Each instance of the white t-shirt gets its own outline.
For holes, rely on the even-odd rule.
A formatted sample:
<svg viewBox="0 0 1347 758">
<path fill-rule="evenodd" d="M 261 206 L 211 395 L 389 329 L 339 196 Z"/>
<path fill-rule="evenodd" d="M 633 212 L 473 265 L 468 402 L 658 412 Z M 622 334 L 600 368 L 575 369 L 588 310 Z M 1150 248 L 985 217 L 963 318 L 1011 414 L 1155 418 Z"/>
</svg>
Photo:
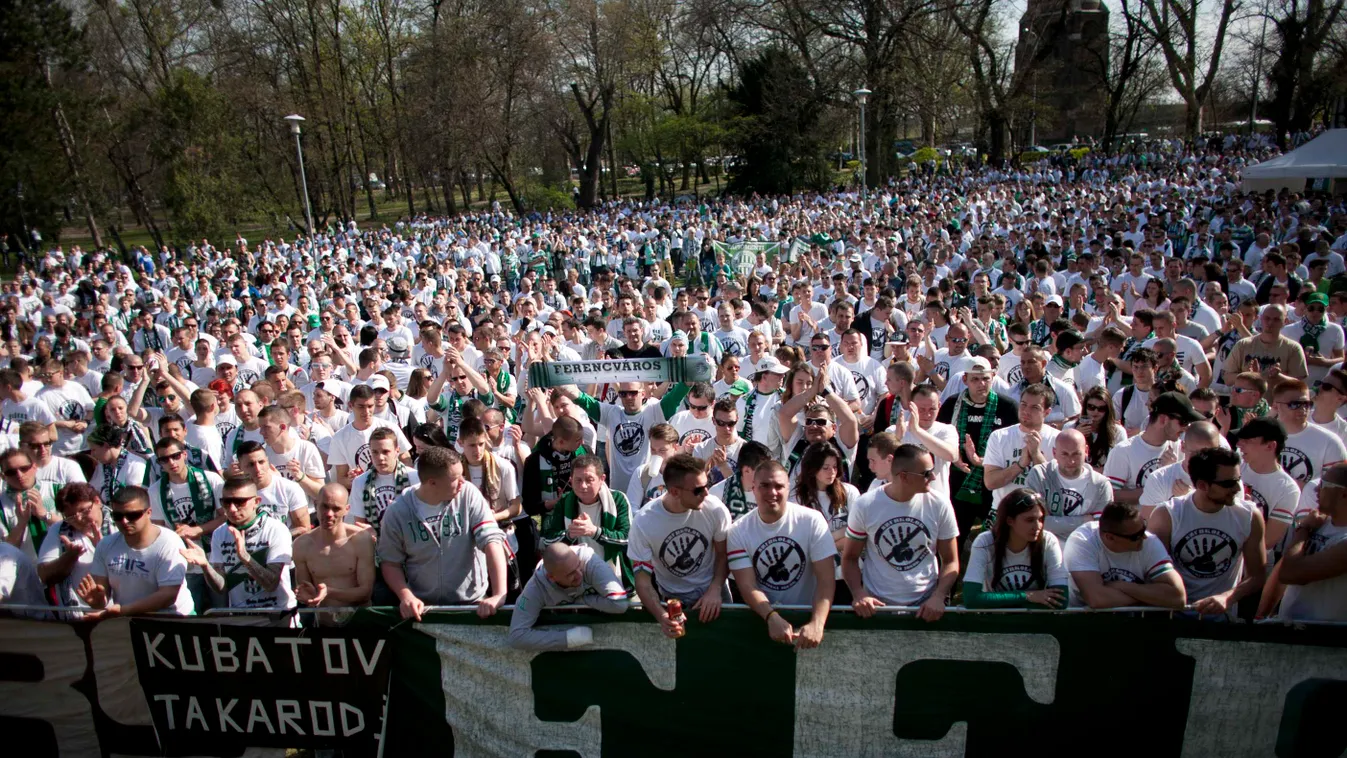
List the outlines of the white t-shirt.
<svg viewBox="0 0 1347 758">
<path fill-rule="evenodd" d="M 288 528 L 293 526 L 289 514 L 298 511 L 308 511 L 308 499 L 302 488 L 294 482 L 281 476 L 273 475 L 271 483 L 267 488 L 258 487 L 258 491 L 261 501 L 258 507 L 259 513 L 264 513 L 281 522 Z"/>
<path fill-rule="evenodd" d="M 994 535 L 990 532 L 983 532 L 975 538 L 969 557 L 969 564 L 963 580 L 981 585 L 984 592 L 1005 592 L 1038 590 L 1053 586 L 1069 586 L 1069 578 L 1065 567 L 1063 553 L 1059 540 L 1052 532 L 1044 531 L 1043 536 L 1043 569 L 1045 573 L 1046 583 L 1033 581 L 1030 551 L 1028 547 L 1017 553 L 1006 550 L 999 574 L 995 577 L 990 576 L 994 566 Z"/>
<path fill-rule="evenodd" d="M 172 525 L 182 523 L 194 523 L 195 516 L 189 480 L 177 485 L 164 478 L 149 487 L 151 507 L 151 518 L 157 522 Z M 214 472 L 202 471 L 209 483 L 217 508 L 222 494 L 223 478 Z M 161 495 L 161 489 L 159 482 L 167 482 L 172 519 L 168 518 Z"/>
<path fill-rule="evenodd" d="M 510 462 L 497 456 L 496 460 L 499 481 L 495 500 L 487 502 L 494 512 L 507 511 L 510 501 L 520 497 L 520 494 L 514 467 Z M 480 490 L 485 493 L 483 485 L 484 469 L 480 466 L 467 466 L 469 480 Z"/>
<path fill-rule="evenodd" d="M 1334 433 L 1313 424 L 1308 424 L 1304 430 L 1294 434 L 1289 434 L 1280 457 L 1282 468 L 1301 485 L 1320 476 L 1328 467 L 1347 460 L 1347 451 L 1342 440 Z"/>
<path fill-rule="evenodd" d="M 1347 621 L 1347 573 L 1302 585 L 1288 585 L 1280 606 L 1280 616 L 1286 619 L 1310 621 Z M 1328 520 L 1307 539 L 1304 549 L 1306 555 L 1311 555 L 1333 547 L 1347 539 L 1347 526 L 1339 526 Z"/>
<path fill-rule="evenodd" d="M 1234 588 L 1238 582 L 1244 566 L 1243 547 L 1251 533 L 1252 509 L 1239 500 L 1212 513 L 1204 512 L 1195 505 L 1192 494 L 1172 500 L 1161 507 L 1168 511 L 1171 522 L 1170 551 L 1191 603 Z"/>
<path fill-rule="evenodd" d="M 1104 467 L 1104 474 L 1116 490 L 1135 489 L 1143 488 L 1147 477 L 1160 467 L 1160 459 L 1167 447 L 1172 447 L 1177 459 L 1181 459 L 1182 455 L 1177 442 L 1166 442 L 1159 446 L 1151 446 L 1139 434 L 1125 440 L 1113 447 L 1110 451 Z"/>
<path fill-rule="evenodd" d="M 215 463 L 217 468 L 223 468 L 223 438 L 218 428 L 214 425 L 204 426 L 193 423 L 186 423 L 185 428 L 186 443 L 200 450 Z"/>
<path fill-rule="evenodd" d="M 295 440 L 294 446 L 287 452 L 280 453 L 268 445 L 265 449 L 268 459 L 281 476 L 292 482 L 298 482 L 298 477 L 292 475 L 289 470 L 289 461 L 298 459 L 302 472 L 309 477 L 321 482 L 326 479 L 326 471 L 319 451 L 315 444 L 306 440 Z"/>
<path fill-rule="evenodd" d="M 1141 551 L 1115 552 L 1104 546 L 1099 529 L 1099 522 L 1089 522 L 1076 529 L 1068 540 L 1064 551 L 1067 572 L 1098 572 L 1104 582 L 1125 581 L 1136 583 L 1151 583 L 1162 574 L 1176 570 L 1165 547 L 1157 536 L 1147 533 Z M 1070 586 L 1072 606 L 1083 606 L 1085 602 L 1075 581 L 1071 576 Z"/>
<path fill-rule="evenodd" d="M 143 549 L 135 549 L 128 546 L 119 531 L 102 539 L 94 552 L 93 561 L 89 573 L 96 577 L 106 577 L 111 593 L 110 601 L 123 606 L 146 598 L 162 587 L 176 585 L 179 589 L 171 609 L 181 615 L 193 615 L 194 604 L 186 584 L 187 563 L 181 554 L 186 544 L 170 529 L 154 526 L 159 533 L 155 541 Z"/>
<path fill-rule="evenodd" d="M 649 400 L 641 411 L 631 415 L 617 405 L 602 402 L 597 405 L 600 426 L 607 430 L 609 443 L 608 448 L 611 466 L 610 485 L 615 490 L 625 492 L 633 472 L 645 461 L 649 454 L 649 442 L 648 429 L 667 420 L 660 400 Z"/>
<path fill-rule="evenodd" d="M 61 541 L 62 536 L 83 547 L 84 551 L 77 559 L 68 577 L 56 586 L 57 595 L 60 602 L 67 607 L 76 607 L 84 604 L 75 591 L 83 577 L 90 573 L 93 563 L 93 558 L 96 547 L 90 537 L 77 530 L 67 528 L 63 530 L 60 524 L 53 524 L 47 533 L 37 554 L 37 563 L 42 564 L 57 560 L 65 551 Z"/>
<path fill-rule="evenodd" d="M 1151 475 L 1147 476 L 1143 485 L 1139 505 L 1144 506 L 1158 506 L 1174 499 L 1173 489 L 1175 485 L 1181 483 L 1188 486 L 1187 492 L 1192 492 L 1192 483 L 1190 475 L 1184 468 L 1183 461 L 1179 461 L 1156 469 Z"/>
<path fill-rule="evenodd" d="M 63 484 L 79 482 L 86 482 L 86 478 L 79 464 L 74 460 L 53 455 L 47 465 L 38 469 L 37 477 L 38 481 L 48 481 Z"/>
<path fill-rule="evenodd" d="M 225 576 L 230 608 L 268 608 L 287 609 L 295 607 L 296 601 L 290 586 L 290 568 L 292 564 L 292 539 L 288 528 L 279 520 L 260 512 L 254 521 L 244 532 L 245 545 L 253 560 L 270 566 L 281 566 L 279 582 L 274 590 L 268 591 L 250 577 L 239 561 L 235 539 L 230 532 L 228 523 L 223 524 L 213 532 L 209 561 Z"/>
<path fill-rule="evenodd" d="M 940 457 L 932 455 L 936 478 L 932 482 L 929 488 L 931 492 L 938 494 L 948 500 L 950 499 L 950 474 L 951 462 Z M 959 449 L 957 428 L 951 424 L 935 421 L 929 429 L 923 430 L 932 436 Z M 908 423 L 905 434 L 900 443 L 907 444 L 924 445 L 911 430 L 912 420 L 910 414 L 904 413 Z M 897 427 L 891 426 L 884 431 L 893 432 Z"/>
<path fill-rule="evenodd" d="M 365 471 L 370 469 L 372 458 L 369 447 L 369 439 L 375 429 L 384 427 L 393 429 L 397 436 L 398 451 L 410 451 L 410 445 L 401 431 L 394 424 L 376 417 L 372 419 L 369 427 L 364 430 L 358 430 L 352 422 L 343 427 L 335 433 L 330 444 L 328 462 L 334 469 L 340 465 L 347 465 L 351 471 Z"/>
<path fill-rule="evenodd" d="M 56 444 L 53 449 L 53 454 L 59 456 L 71 455 L 85 448 L 85 440 L 87 433 L 92 427 L 94 402 L 84 387 L 75 382 L 66 381 L 61 388 L 49 387 L 45 388 L 35 396 L 47 405 L 48 409 L 57 420 L 83 421 L 89 424 L 84 433 L 76 433 L 71 430 L 58 427 Z"/>
<path fill-rule="evenodd" d="M 1208 364 L 1204 351 L 1199 342 L 1183 334 L 1175 333 L 1172 338 L 1176 345 L 1175 357 L 1181 368 L 1196 377 L 1198 373 L 1198 367 Z M 1143 347 L 1153 348 L 1159 338 L 1153 338 L 1143 342 Z"/>
<path fill-rule="evenodd" d="M 1094 387 L 1106 385 L 1107 379 L 1106 368 L 1091 355 L 1086 355 L 1074 369 L 1074 379 L 1076 388 L 1081 395 Z"/>
<path fill-rule="evenodd" d="M 865 588 L 885 603 L 903 606 L 917 606 L 933 591 L 939 577 L 938 540 L 957 539 L 959 533 L 952 505 L 942 497 L 929 493 L 921 494 L 906 502 L 896 502 L 881 489 L 862 495 L 848 514 L 847 537 L 866 542 L 867 556 L 862 563 L 862 577 Z"/>
<path fill-rule="evenodd" d="M 100 463 L 96 465 L 88 483 L 99 492 L 103 503 L 110 504 L 112 500 L 114 482 L 119 487 L 129 485 L 146 486 L 146 473 L 149 463 L 144 459 L 128 451 L 123 458 L 115 459 L 111 466 L 105 466 Z"/>
<path fill-rule="evenodd" d="M 356 519 L 363 519 L 372 525 L 377 536 L 381 520 L 389 505 L 403 493 L 396 488 L 396 478 L 394 474 L 381 475 L 371 468 L 353 480 L 349 498 L 350 508 L 345 519 L 348 523 L 356 523 Z M 374 486 L 374 498 L 373 507 L 378 509 L 376 513 L 369 513 L 364 503 L 363 493 L 371 475 L 377 476 Z M 405 472 L 408 479 L 408 488 L 419 486 L 419 474 L 413 467 L 407 467 Z"/>
<path fill-rule="evenodd" d="M 1243 484 L 1244 498 L 1246 502 L 1261 509 L 1266 522 L 1278 521 L 1289 524 L 1297 510 L 1301 492 L 1294 479 L 1279 467 L 1271 474 L 1260 474 L 1252 470 L 1246 463 L 1241 465 L 1240 478 Z"/>
<path fill-rule="evenodd" d="M 802 605 L 811 604 L 817 583 L 811 565 L 816 561 L 833 558 L 837 551 L 826 521 L 818 511 L 793 503 L 787 503 L 785 513 L 772 524 L 764 523 L 758 508 L 746 514 L 729 528 L 727 543 L 730 571 L 747 568 L 753 569 L 758 588 L 775 604 Z"/>
<path fill-rule="evenodd" d="M 1331 357 L 1333 353 L 1344 349 L 1344 331 L 1341 325 L 1327 318 L 1323 332 L 1317 337 L 1317 355 L 1321 357 Z M 1303 319 L 1292 322 L 1288 322 L 1282 331 L 1282 336 L 1299 343 L 1304 347 L 1306 342 L 1315 343 L 1309 340 L 1302 340 L 1305 332 L 1305 323 Z M 1331 367 L 1323 366 L 1307 365 L 1308 373 L 1308 382 L 1312 386 L 1326 377 Z M 1316 354 L 1309 348 L 1304 348 L 1307 357 Z"/>
<path fill-rule="evenodd" d="M 714 542 L 725 542 L 731 522 L 730 512 L 722 502 L 708 495 L 699 509 L 677 514 L 671 513 L 664 506 L 663 497 L 651 501 L 633 516 L 629 534 L 628 555 L 634 570 L 652 573 L 662 595 L 692 602 L 708 591 L 718 592 L 719 588 L 710 587 L 715 565 Z"/>
<path fill-rule="evenodd" d="M 957 388 L 952 386 L 949 380 L 966 372 L 967 369 L 973 365 L 974 356 L 966 350 L 958 356 L 951 356 L 947 348 L 942 348 L 935 353 L 934 360 L 936 373 L 946 380 L 946 386 L 940 397 L 942 403 L 957 392 Z M 882 381 L 880 387 L 884 386 Z"/>
<path fill-rule="evenodd" d="M 983 459 L 985 465 L 1006 468 L 1019 461 L 1020 456 L 1024 449 L 1025 432 L 1017 424 L 993 431 L 989 437 Z M 1060 431 L 1045 425 L 1040 430 L 1040 450 L 1045 460 L 1052 460 L 1055 441 Z M 1028 469 L 1020 472 L 1012 482 L 993 491 L 993 508 L 997 506 L 1006 495 L 1023 485 Z"/>
<path fill-rule="evenodd" d="M 670 418 L 669 422 L 679 434 L 679 445 L 695 445 L 714 436 L 714 428 L 713 415 L 709 410 L 705 419 L 697 419 L 690 410 L 682 410 Z M 698 399 L 699 403 L 704 401 Z"/>
<path fill-rule="evenodd" d="M 0 403 L 0 418 L 10 422 L 17 428 L 21 424 L 27 421 L 36 421 L 48 425 L 52 424 L 56 421 L 56 417 L 45 402 L 35 397 L 29 397 L 19 402 L 7 400 Z"/>
<path fill-rule="evenodd" d="M 885 394 L 886 382 L 885 369 L 877 360 L 862 354 L 855 363 L 847 362 L 842 356 L 833 360 L 850 372 L 858 393 L 862 412 L 868 414 L 873 412 L 880 398 Z"/>
</svg>

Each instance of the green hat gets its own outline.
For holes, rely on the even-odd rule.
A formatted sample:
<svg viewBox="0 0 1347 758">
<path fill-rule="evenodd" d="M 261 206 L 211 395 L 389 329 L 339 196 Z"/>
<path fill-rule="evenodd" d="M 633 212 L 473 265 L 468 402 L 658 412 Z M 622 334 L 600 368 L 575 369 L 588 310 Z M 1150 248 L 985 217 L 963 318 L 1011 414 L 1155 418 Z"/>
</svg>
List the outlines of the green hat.
<svg viewBox="0 0 1347 758">
<path fill-rule="evenodd" d="M 1316 292 L 1306 297 L 1305 300 L 1306 304 L 1317 304 L 1326 307 L 1328 306 L 1328 299 L 1326 294 Z"/>
<path fill-rule="evenodd" d="M 307 318 L 308 328 L 313 329 L 318 328 L 320 324 L 320 317 L 315 314 L 310 314 Z"/>
</svg>

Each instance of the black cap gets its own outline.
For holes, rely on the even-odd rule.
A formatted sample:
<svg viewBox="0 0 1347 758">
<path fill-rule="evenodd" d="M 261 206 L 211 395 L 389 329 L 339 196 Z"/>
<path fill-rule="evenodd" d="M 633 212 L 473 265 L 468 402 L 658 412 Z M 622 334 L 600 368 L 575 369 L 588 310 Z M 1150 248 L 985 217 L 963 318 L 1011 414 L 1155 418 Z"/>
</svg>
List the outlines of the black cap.
<svg viewBox="0 0 1347 758">
<path fill-rule="evenodd" d="M 1151 404 L 1152 413 L 1170 416 L 1189 423 L 1208 420 L 1204 415 L 1196 411 L 1187 397 L 1180 392 L 1166 392 L 1158 396 Z"/>
</svg>

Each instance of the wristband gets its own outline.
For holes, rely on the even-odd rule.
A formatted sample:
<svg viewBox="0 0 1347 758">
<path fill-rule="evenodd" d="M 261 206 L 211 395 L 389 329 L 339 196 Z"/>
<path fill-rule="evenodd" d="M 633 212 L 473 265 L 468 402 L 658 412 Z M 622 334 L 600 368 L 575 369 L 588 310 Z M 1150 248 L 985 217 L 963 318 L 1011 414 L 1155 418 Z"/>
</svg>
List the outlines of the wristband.
<svg viewBox="0 0 1347 758">
<path fill-rule="evenodd" d="M 773 608 L 764 618 L 764 622 L 770 622 L 770 618 L 774 615 L 780 615 L 778 610 Z"/>
</svg>

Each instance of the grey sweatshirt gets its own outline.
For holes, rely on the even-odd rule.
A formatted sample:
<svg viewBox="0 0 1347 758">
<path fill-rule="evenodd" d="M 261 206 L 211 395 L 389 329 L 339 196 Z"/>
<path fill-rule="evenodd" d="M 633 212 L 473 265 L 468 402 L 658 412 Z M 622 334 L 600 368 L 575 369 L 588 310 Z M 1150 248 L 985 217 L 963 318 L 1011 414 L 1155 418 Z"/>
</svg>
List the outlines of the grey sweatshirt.
<svg viewBox="0 0 1347 758">
<path fill-rule="evenodd" d="M 538 617 L 545 607 L 580 602 L 589 607 L 609 614 L 621 614 L 627 610 L 629 603 L 627 595 L 613 569 L 589 547 L 581 545 L 574 548 L 584 566 L 583 581 L 577 587 L 561 587 L 548 577 L 544 564 L 539 565 L 516 602 L 512 615 L 508 639 L 511 646 L 518 649 L 533 651 L 567 650 L 567 627 L 535 628 Z"/>
</svg>

